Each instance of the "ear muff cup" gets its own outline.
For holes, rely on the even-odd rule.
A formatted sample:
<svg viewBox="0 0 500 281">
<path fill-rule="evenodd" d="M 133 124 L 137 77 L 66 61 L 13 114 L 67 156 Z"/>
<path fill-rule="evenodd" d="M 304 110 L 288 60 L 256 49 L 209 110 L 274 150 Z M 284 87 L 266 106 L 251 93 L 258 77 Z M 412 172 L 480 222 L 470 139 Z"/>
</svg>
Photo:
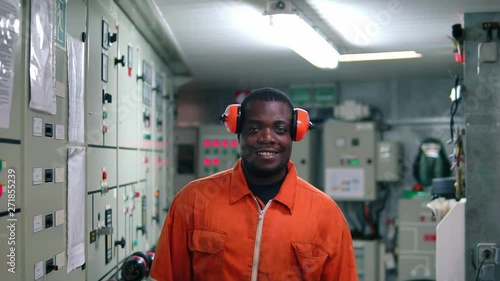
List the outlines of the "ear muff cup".
<svg viewBox="0 0 500 281">
<path fill-rule="evenodd" d="M 221 116 L 220 119 L 224 124 L 227 130 L 232 133 L 234 134 L 238 134 L 240 130 L 240 105 L 238 104 L 232 104 L 228 106 L 227 107 L 225 111 Z"/>
<path fill-rule="evenodd" d="M 299 108 L 295 108 L 293 113 L 294 121 L 292 125 L 292 138 L 294 141 L 298 141 L 302 140 L 313 127 L 313 125 L 310 121 L 308 112 L 306 110 Z"/>
<path fill-rule="evenodd" d="M 123 264 L 121 270 L 122 280 L 127 281 L 139 281 L 148 276 L 149 276 L 149 272 L 152 265 L 152 258 L 145 253 L 141 252 L 135 252 L 131 254 Z"/>
<path fill-rule="evenodd" d="M 149 269 L 152 263 L 150 256 L 149 257 L 146 253 L 139 251 L 138 252 L 134 252 L 131 256 L 138 256 L 143 258 L 147 264 L 148 269 Z"/>
<path fill-rule="evenodd" d="M 292 114 L 292 118 L 291 137 L 293 141 L 300 141 L 305 137 L 309 130 L 313 129 L 314 125 L 310 122 L 308 113 L 306 110 L 299 108 L 295 108 Z M 225 112 L 221 115 L 220 120 L 225 126 L 228 131 L 234 134 L 239 134 L 241 129 L 241 113 L 239 104 L 232 104 L 226 107 Z"/>
</svg>

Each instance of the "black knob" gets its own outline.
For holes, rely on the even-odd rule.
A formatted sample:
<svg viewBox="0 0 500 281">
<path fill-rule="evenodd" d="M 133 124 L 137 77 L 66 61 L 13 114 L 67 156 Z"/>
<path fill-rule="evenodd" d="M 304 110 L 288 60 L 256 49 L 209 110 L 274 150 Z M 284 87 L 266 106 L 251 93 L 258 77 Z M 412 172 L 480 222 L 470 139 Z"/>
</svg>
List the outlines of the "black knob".
<svg viewBox="0 0 500 281">
<path fill-rule="evenodd" d="M 152 90 L 152 91 L 156 92 L 160 91 L 161 88 L 160 85 L 158 85 L 150 90 Z"/>
<path fill-rule="evenodd" d="M 136 231 L 141 231 L 143 236 L 146 232 L 146 226 L 144 225 L 141 226 L 136 228 Z"/>
<path fill-rule="evenodd" d="M 169 210 L 169 208 L 163 208 L 163 209 L 164 212 L 168 212 Z"/>
<path fill-rule="evenodd" d="M 81 36 L 81 40 L 82 42 L 86 42 L 86 38 L 87 38 L 86 32 L 82 32 Z"/>
<path fill-rule="evenodd" d="M 141 76 L 137 75 L 136 77 L 136 81 L 140 80 L 144 81 L 144 74 L 140 75 Z"/>
<path fill-rule="evenodd" d="M 143 122 L 151 121 L 150 120 L 150 114 L 146 112 L 144 112 L 143 115 Z"/>
<path fill-rule="evenodd" d="M 125 247 L 126 243 L 126 241 L 124 237 L 122 237 L 121 240 L 118 240 L 114 242 L 115 247 L 117 246 L 121 246 L 122 250 Z"/>
<path fill-rule="evenodd" d="M 112 43 L 116 42 L 117 40 L 117 33 L 108 33 L 109 38 L 109 42 Z"/>
<path fill-rule="evenodd" d="M 117 64 L 121 64 L 123 68 L 125 65 L 125 57 L 126 56 L 122 55 L 121 59 L 115 58 L 114 61 L 115 67 Z"/>
<path fill-rule="evenodd" d="M 103 101 L 102 99 L 103 104 L 110 103 L 112 102 L 112 95 L 107 92 L 103 89 L 103 93 L 102 91 L 103 97 Z"/>
<path fill-rule="evenodd" d="M 156 221 L 157 225 L 158 224 L 160 220 L 159 215 L 156 215 L 152 217 L 152 220 Z"/>
<path fill-rule="evenodd" d="M 157 119 L 157 127 L 162 127 L 163 123 L 162 119 L 158 118 Z"/>
</svg>

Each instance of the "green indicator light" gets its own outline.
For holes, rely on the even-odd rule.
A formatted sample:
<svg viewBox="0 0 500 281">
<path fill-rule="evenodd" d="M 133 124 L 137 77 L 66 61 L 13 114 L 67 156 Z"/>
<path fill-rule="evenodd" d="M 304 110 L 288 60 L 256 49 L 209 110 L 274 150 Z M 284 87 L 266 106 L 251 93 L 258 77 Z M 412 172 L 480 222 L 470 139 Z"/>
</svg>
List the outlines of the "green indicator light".
<svg viewBox="0 0 500 281">
<path fill-rule="evenodd" d="M 144 134 L 144 139 L 149 140 L 151 140 L 151 134 Z"/>
<path fill-rule="evenodd" d="M 218 154 L 219 150 L 218 149 L 214 149 L 213 153 L 216 155 Z"/>
<path fill-rule="evenodd" d="M 135 239 L 133 243 L 135 245 L 133 246 L 138 246 L 138 244 L 139 244 L 137 239 Z"/>
<path fill-rule="evenodd" d="M 207 175 L 210 171 L 208 167 L 205 167 L 205 173 L 207 173 Z"/>
<path fill-rule="evenodd" d="M 206 148 L 208 149 L 205 149 L 205 154 L 210 154 L 210 149 Z"/>
<path fill-rule="evenodd" d="M 157 139 L 159 140 L 157 141 L 161 141 L 159 142 L 163 141 L 163 136 L 159 136 Z"/>
<path fill-rule="evenodd" d="M 353 166 L 358 166 L 358 159 L 353 159 L 351 163 L 352 163 Z"/>
<path fill-rule="evenodd" d="M 103 113 L 103 119 L 107 119 L 108 117 L 108 113 L 109 112 L 105 111 Z"/>
<path fill-rule="evenodd" d="M 227 155 L 227 149 L 223 149 L 222 151 L 223 155 Z"/>
<path fill-rule="evenodd" d="M 238 154 L 237 150 L 234 149 L 232 152 L 232 154 L 237 155 Z"/>
<path fill-rule="evenodd" d="M 220 170 L 216 167 L 214 167 L 213 170 L 214 173 L 216 173 Z"/>
</svg>

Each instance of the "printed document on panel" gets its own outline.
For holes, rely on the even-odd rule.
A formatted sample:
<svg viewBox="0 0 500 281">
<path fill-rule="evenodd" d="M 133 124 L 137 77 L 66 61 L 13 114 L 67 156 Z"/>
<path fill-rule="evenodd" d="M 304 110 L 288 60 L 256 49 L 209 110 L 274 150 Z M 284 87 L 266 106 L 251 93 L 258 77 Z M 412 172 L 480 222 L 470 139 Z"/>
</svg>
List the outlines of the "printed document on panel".
<svg viewBox="0 0 500 281">
<path fill-rule="evenodd" d="M 17 40 L 19 36 L 19 32 L 20 22 L 19 18 L 20 2 L 19 0 L 2 0 L 0 3 L 0 80 L 0 128 L 9 128 L 10 122 L 10 115 L 12 103 L 14 72 L 16 50 L 18 50 Z"/>
<path fill-rule="evenodd" d="M 86 151 L 84 147 L 68 147 L 68 165 L 67 169 L 68 173 L 68 177 L 67 224 L 67 238 L 67 271 L 68 273 L 85 263 L 85 193 L 85 165 Z"/>
<path fill-rule="evenodd" d="M 84 43 L 69 36 L 67 38 L 68 64 L 68 83 L 69 105 L 69 115 L 68 138 L 70 142 L 74 142 L 83 143 L 84 141 L 84 64 Z"/>
<path fill-rule="evenodd" d="M 333 197 L 333 198 L 338 197 L 363 198 L 365 191 L 365 178 L 364 169 L 360 168 L 334 168 L 330 167 L 325 169 L 325 193 Z"/>
<path fill-rule="evenodd" d="M 55 56 L 54 52 L 55 36 L 54 32 L 55 6 L 54 1 L 31 1 L 30 58 L 30 97 L 29 108 L 38 111 L 54 115 L 56 114 L 55 75 Z"/>
</svg>

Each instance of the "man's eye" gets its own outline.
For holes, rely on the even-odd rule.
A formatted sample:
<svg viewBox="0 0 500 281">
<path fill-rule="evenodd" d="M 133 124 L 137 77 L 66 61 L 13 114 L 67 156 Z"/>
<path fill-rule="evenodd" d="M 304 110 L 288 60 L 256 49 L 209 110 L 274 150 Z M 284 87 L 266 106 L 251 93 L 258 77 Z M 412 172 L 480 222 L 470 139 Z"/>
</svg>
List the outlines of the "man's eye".
<svg viewBox="0 0 500 281">
<path fill-rule="evenodd" d="M 248 130 L 248 132 L 257 132 L 258 130 L 258 128 L 254 127 L 250 127 Z"/>
<path fill-rule="evenodd" d="M 286 131 L 286 129 L 284 128 L 276 128 L 275 131 L 277 133 L 285 133 Z"/>
</svg>

